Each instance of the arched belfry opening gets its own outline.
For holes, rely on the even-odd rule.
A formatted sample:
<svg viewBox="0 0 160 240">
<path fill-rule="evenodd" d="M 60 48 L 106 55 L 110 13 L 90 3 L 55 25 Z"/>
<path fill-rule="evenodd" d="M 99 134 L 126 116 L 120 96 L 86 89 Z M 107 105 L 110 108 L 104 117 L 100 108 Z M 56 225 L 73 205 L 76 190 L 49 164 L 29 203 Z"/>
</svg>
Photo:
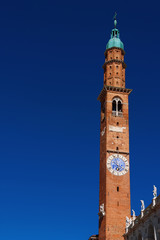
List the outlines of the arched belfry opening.
<svg viewBox="0 0 160 240">
<path fill-rule="evenodd" d="M 113 98 L 112 103 L 112 114 L 113 116 L 117 116 L 122 117 L 123 116 L 122 109 L 122 100 L 120 98 L 116 97 L 117 98 Z"/>
</svg>

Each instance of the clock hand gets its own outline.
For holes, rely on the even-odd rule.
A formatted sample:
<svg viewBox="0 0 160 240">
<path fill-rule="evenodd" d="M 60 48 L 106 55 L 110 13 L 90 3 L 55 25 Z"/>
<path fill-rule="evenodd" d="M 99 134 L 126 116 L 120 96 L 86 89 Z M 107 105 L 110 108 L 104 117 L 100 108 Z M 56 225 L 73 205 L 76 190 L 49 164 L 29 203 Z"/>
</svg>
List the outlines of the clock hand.
<svg viewBox="0 0 160 240">
<path fill-rule="evenodd" d="M 120 166 L 120 169 L 123 170 L 125 169 L 125 166 Z"/>
<path fill-rule="evenodd" d="M 114 159 L 113 163 L 116 165 L 117 165 L 117 163 Z"/>
<path fill-rule="evenodd" d="M 116 170 L 118 171 L 120 166 L 117 164 L 116 165 Z"/>
<path fill-rule="evenodd" d="M 117 170 L 123 170 L 124 168 L 124 167 L 117 163 L 117 162 L 116 160 Z"/>
<path fill-rule="evenodd" d="M 117 160 L 119 159 L 115 158 L 113 162 L 115 165 L 116 170 L 120 170 L 119 169 L 118 161 Z"/>
</svg>

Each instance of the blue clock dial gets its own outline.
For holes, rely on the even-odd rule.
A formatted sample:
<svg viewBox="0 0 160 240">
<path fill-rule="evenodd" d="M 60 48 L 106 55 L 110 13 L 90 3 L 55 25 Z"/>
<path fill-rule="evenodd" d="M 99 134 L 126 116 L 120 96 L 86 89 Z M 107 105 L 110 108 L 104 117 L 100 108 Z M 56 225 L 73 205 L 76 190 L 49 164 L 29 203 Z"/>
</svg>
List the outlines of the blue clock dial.
<svg viewBox="0 0 160 240">
<path fill-rule="evenodd" d="M 111 165 L 112 169 L 120 172 L 124 170 L 125 168 L 125 163 L 122 159 L 118 158 L 114 158 L 111 162 Z"/>
<path fill-rule="evenodd" d="M 122 155 L 116 154 L 112 154 L 114 155 L 110 155 L 107 160 L 107 167 L 109 171 L 113 174 L 117 176 L 121 176 L 127 173 L 129 169 L 129 163 L 127 159 Z"/>
</svg>

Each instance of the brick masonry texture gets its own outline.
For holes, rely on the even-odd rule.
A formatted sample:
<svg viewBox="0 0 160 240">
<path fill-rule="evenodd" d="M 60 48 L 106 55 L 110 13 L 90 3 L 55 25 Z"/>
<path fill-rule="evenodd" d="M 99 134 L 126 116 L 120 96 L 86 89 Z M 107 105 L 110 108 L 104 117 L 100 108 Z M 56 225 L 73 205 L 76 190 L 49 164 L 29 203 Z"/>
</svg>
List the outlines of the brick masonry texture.
<svg viewBox="0 0 160 240">
<path fill-rule="evenodd" d="M 129 171 L 122 176 L 115 176 L 108 170 L 106 165 L 108 157 L 114 154 L 118 153 L 126 157 L 129 163 L 129 127 L 128 104 L 128 93 L 122 92 L 107 90 L 105 95 L 101 103 L 101 121 L 100 132 L 104 131 L 104 135 L 100 134 L 100 180 L 99 201 L 99 205 L 104 204 L 105 212 L 105 216 L 99 218 L 99 240 L 122 240 L 125 232 L 125 226 L 126 216 L 130 217 L 130 173 Z M 114 48 L 109 50 L 105 53 L 104 76 L 104 85 L 125 88 L 125 75 L 124 52 L 122 49 Z M 116 96 L 122 100 L 122 117 L 112 115 L 112 101 Z M 123 128 L 123 132 L 118 132 L 109 130 L 109 126 Z M 119 191 L 117 191 L 117 187 L 119 187 Z"/>
</svg>

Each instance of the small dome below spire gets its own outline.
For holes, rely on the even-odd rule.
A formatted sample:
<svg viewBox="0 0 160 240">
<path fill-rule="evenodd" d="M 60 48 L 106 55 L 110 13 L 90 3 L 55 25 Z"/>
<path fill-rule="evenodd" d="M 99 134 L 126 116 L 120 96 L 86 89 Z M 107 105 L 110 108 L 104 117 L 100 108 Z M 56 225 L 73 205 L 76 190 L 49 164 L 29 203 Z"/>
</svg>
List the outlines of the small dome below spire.
<svg viewBox="0 0 160 240">
<path fill-rule="evenodd" d="M 117 15 L 115 12 L 114 21 L 114 29 L 112 29 L 111 36 L 111 38 L 108 42 L 106 46 L 106 50 L 107 49 L 114 47 L 121 48 L 124 50 L 124 45 L 122 41 L 120 39 L 120 35 L 119 31 L 116 27 L 117 23 L 116 16 Z"/>
</svg>

